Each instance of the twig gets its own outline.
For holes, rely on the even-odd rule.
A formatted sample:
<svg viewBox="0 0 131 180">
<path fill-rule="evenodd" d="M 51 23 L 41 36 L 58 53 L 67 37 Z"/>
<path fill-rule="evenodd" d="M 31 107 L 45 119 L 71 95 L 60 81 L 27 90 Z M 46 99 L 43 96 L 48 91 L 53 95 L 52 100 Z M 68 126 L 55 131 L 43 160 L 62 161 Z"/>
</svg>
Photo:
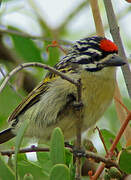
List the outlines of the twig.
<svg viewBox="0 0 131 180">
<path fill-rule="evenodd" d="M 8 82 L 9 85 L 14 92 L 22 99 L 23 98 L 21 94 L 17 92 L 15 88 L 14 88 L 10 82 Z M 6 77 L 6 76 L 3 71 L 1 67 L 0 66 L 0 71 L 4 78 Z"/>
<path fill-rule="evenodd" d="M 97 163 L 101 162 L 105 163 L 107 168 L 114 167 L 115 167 L 119 170 L 120 170 L 118 164 L 110 159 L 106 158 L 103 157 L 91 152 L 87 151 L 86 152 L 84 156 L 83 154 L 83 157 L 90 158 L 94 159 L 96 163 L 97 161 Z"/>
<path fill-rule="evenodd" d="M 98 36 L 104 36 L 105 34 L 104 35 L 104 30 L 101 18 L 98 4 L 98 0 L 90 0 L 90 2 L 92 10 L 94 21 L 95 22 L 96 32 Z"/>
<path fill-rule="evenodd" d="M 24 63 L 19 65 L 8 74 L 5 79 L 2 83 L 0 87 L 0 94 L 4 88 L 12 76 L 24 68 L 31 67 L 40 67 L 48 70 L 56 74 L 62 78 L 68 81 L 77 86 L 78 84 L 78 82 L 73 79 L 69 78 L 68 76 L 63 73 L 58 71 L 52 67 L 49 66 L 41 63 Z"/>
<path fill-rule="evenodd" d="M 122 41 L 120 35 L 119 27 L 117 23 L 117 22 L 113 8 L 111 1 L 112 0 L 104 0 L 105 7 L 106 11 L 109 24 L 110 28 L 110 31 L 114 40 L 114 41 L 117 45 L 119 50 L 119 55 L 124 58 L 127 63 L 127 64 L 122 67 L 122 71 L 125 79 L 125 81 L 127 88 L 130 98 L 131 98 L 131 73 L 127 59 L 125 53 L 124 48 L 122 44 Z"/>
<path fill-rule="evenodd" d="M 128 6 L 130 7 L 126 7 L 125 9 L 122 9 L 124 10 L 120 12 L 116 17 L 118 21 L 122 19 L 122 18 L 126 18 L 124 17 L 129 14 L 127 13 L 131 11 L 131 6 Z M 107 23 L 105 24 L 104 25 L 103 29 L 106 30 L 109 28 L 108 24 Z M 92 36 L 96 33 L 93 32 L 89 35 Z"/>
<path fill-rule="evenodd" d="M 127 117 L 120 129 L 114 141 L 113 142 L 113 143 L 108 153 L 107 157 L 108 159 L 108 157 L 111 158 L 116 147 L 116 146 L 118 143 L 120 139 L 123 134 L 123 133 L 125 130 L 128 124 L 131 119 L 131 112 L 130 112 Z M 94 176 L 93 175 L 91 180 L 96 180 L 102 172 L 104 170 L 105 166 L 106 166 L 104 162 L 102 162 L 98 168 Z"/>
<path fill-rule="evenodd" d="M 81 129 L 82 125 L 83 121 L 82 123 L 81 111 L 82 109 L 80 108 L 82 108 L 81 93 L 82 83 L 81 85 L 81 81 L 79 78 L 77 88 L 77 99 L 76 106 L 78 106 L 75 113 L 76 113 L 77 117 L 76 122 L 76 146 L 77 150 L 81 150 Z M 75 179 L 78 180 L 82 179 L 81 178 L 81 159 L 80 157 L 76 157 L 76 175 Z"/>
<path fill-rule="evenodd" d="M 131 99 L 131 73 L 127 59 L 125 53 L 124 49 L 120 35 L 119 27 L 117 23 L 117 22 L 113 8 L 111 1 L 112 0 L 104 0 L 105 7 L 109 24 L 110 28 L 110 31 L 114 40 L 117 45 L 119 50 L 119 55 L 128 63 L 122 67 L 121 66 L 124 77 L 127 88 L 128 93 Z M 122 124 L 126 117 L 126 114 L 124 114 L 124 110 L 115 100 L 115 104 L 118 104 L 118 108 L 116 105 L 117 111 L 117 113 L 120 120 L 121 125 Z M 126 141 L 127 145 L 130 141 L 131 135 L 131 131 L 129 125 L 124 133 L 124 134 Z M 121 102 L 122 100 L 121 96 L 119 92 L 118 91 L 115 95 L 115 97 L 116 95 Z M 119 88 L 117 87 L 116 87 L 117 89 Z"/>
<path fill-rule="evenodd" d="M 20 149 L 19 152 L 20 153 L 24 153 L 37 152 L 49 152 L 49 148 L 43 148 L 34 146 L 30 146 L 32 147 Z M 15 150 L 8 150 L 4 151 L 0 151 L 1 155 L 6 156 L 4 155 L 9 156 L 10 156 L 14 154 L 15 154 Z"/>
<path fill-rule="evenodd" d="M 131 112 L 130 112 L 127 117 L 120 129 L 111 147 L 109 153 L 112 157 L 113 153 L 114 149 L 115 151 L 116 146 L 118 143 L 120 139 L 123 134 L 123 133 L 125 130 L 128 124 L 131 119 Z"/>
<path fill-rule="evenodd" d="M 90 0 L 91 2 L 93 14 L 96 27 L 96 31 L 98 35 L 100 35 L 104 36 L 104 30 L 101 19 L 100 12 L 99 14 L 100 10 L 99 12 L 98 1 L 96 0 Z M 91 179 L 93 180 L 96 180 L 102 172 L 105 166 L 104 164 L 103 166 L 103 162 L 98 168 L 94 176 L 93 175 Z M 111 15 L 112 17 L 112 13 L 108 14 L 107 12 L 107 15 L 110 20 L 110 22 L 111 26 L 113 21 L 114 23 L 114 19 L 115 15 L 111 20 L 110 17 Z M 119 92 L 120 95 L 119 88 L 117 88 L 115 92 L 116 96 Z M 105 9 L 109 12 L 110 11 L 110 7 L 109 6 Z M 106 2 L 111 3 L 111 1 L 109 0 L 103 0 Z M 114 147 L 115 149 L 116 145 L 116 143 Z M 101 28 L 99 27 L 100 25 L 101 27 Z M 118 87 L 117 84 L 116 86 Z M 118 47 L 119 49 L 119 46 Z"/>
<path fill-rule="evenodd" d="M 104 148 L 106 152 L 106 154 L 108 154 L 108 150 L 105 144 L 104 139 L 101 133 L 101 132 L 97 126 L 96 127 L 97 131 L 98 129 L 99 136 L 103 144 Z"/>
<path fill-rule="evenodd" d="M 0 34 L 7 34 L 16 35 L 27 38 L 34 39 L 35 41 L 35 39 L 43 41 L 51 41 L 51 42 L 54 40 L 46 37 L 40 36 L 38 36 L 30 35 L 26 33 L 14 30 L 10 29 L 1 29 L 0 27 Z M 65 40 L 59 40 L 57 41 L 61 44 L 67 45 L 71 45 L 72 43 L 72 42 Z"/>
<path fill-rule="evenodd" d="M 48 54 L 48 51 L 49 47 L 56 47 L 60 49 L 66 56 L 67 52 L 67 51 L 59 45 L 59 44 L 56 40 L 51 42 L 53 43 L 48 45 L 47 44 L 46 50 Z"/>
<path fill-rule="evenodd" d="M 116 167 L 119 171 L 119 167 L 118 164 L 107 158 L 105 158 L 89 151 L 86 151 L 86 153 L 84 153 L 83 152 L 82 157 L 89 158 L 87 159 L 91 158 L 95 160 L 95 162 L 100 163 L 98 162 L 103 162 L 105 163 L 107 168 L 114 167 Z M 24 153 L 39 152 L 49 152 L 50 150 L 49 148 L 37 147 L 33 145 L 31 147 L 27 148 L 23 148 L 19 150 L 19 153 Z M 14 154 L 15 154 L 15 150 L 3 150 L 5 151 L 0 151 L 0 154 L 3 156 L 10 156 Z M 73 152 L 71 148 L 67 148 L 70 149 L 71 152 Z"/>
<path fill-rule="evenodd" d="M 117 114 L 119 118 L 121 125 L 123 124 L 124 119 L 126 119 L 127 115 L 129 112 L 129 111 L 126 106 L 122 103 L 122 99 L 121 95 L 117 92 L 117 95 L 116 92 L 114 96 L 114 100 L 117 110 Z M 128 125 L 125 132 L 124 133 L 124 137 L 126 141 L 126 145 L 130 144 L 131 140 L 131 129 L 129 125 Z"/>
<path fill-rule="evenodd" d="M 121 107 L 127 112 L 125 113 L 129 113 L 130 112 L 126 106 L 116 97 L 113 98 L 121 105 Z"/>
</svg>

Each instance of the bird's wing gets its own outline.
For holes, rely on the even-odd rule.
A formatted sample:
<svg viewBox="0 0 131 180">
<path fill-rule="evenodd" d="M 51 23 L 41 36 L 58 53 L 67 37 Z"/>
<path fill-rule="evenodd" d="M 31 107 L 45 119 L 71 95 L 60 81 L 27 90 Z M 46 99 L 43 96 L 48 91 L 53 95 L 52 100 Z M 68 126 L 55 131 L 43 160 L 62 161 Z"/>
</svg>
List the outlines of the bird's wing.
<svg viewBox="0 0 131 180">
<path fill-rule="evenodd" d="M 40 100 L 40 98 L 41 94 L 45 93 L 49 87 L 49 83 L 50 83 L 59 77 L 58 75 L 51 72 L 48 72 L 44 79 L 34 90 L 30 92 L 28 96 L 24 99 L 23 100 L 16 108 L 10 116 L 9 115 L 8 122 L 9 122 L 15 119 L 16 119 L 16 117 L 22 113 L 36 103 Z M 67 64 L 69 63 L 64 64 L 64 63 L 65 62 L 61 63 L 61 66 L 59 63 L 54 66 L 55 69 L 64 73 L 68 72 L 72 73 L 70 72 L 75 72 L 74 68 L 69 65 Z"/>
<path fill-rule="evenodd" d="M 40 98 L 41 94 L 45 93 L 49 87 L 50 86 L 48 86 L 50 82 L 57 78 L 58 77 L 54 75 L 56 74 L 50 73 L 48 73 L 43 81 L 37 86 L 36 87 L 36 88 L 29 93 L 27 97 L 23 99 L 23 100 L 16 108 L 9 117 L 8 119 L 8 123 L 9 122 L 13 120 L 17 118 L 16 117 L 22 113 L 36 103 L 40 100 Z"/>
</svg>

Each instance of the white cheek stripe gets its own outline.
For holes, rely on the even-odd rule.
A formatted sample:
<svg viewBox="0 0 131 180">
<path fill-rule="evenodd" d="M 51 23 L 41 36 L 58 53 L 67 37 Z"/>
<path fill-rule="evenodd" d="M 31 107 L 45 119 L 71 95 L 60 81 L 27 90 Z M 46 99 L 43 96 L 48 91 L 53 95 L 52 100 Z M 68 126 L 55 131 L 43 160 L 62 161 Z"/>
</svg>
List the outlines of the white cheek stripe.
<svg viewBox="0 0 131 180">
<path fill-rule="evenodd" d="M 85 64 L 81 65 L 82 67 L 82 69 L 91 68 L 96 68 L 96 65 L 94 64 Z"/>
</svg>

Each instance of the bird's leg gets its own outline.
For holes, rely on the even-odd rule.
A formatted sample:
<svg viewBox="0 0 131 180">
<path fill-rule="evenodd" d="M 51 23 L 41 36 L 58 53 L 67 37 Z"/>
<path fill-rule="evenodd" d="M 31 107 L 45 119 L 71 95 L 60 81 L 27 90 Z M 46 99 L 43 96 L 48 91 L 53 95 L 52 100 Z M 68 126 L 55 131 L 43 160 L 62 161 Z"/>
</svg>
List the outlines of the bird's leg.
<svg viewBox="0 0 131 180">
<path fill-rule="evenodd" d="M 73 152 L 74 157 L 80 157 L 78 158 L 85 157 L 86 153 L 84 149 L 78 149 L 74 146 L 72 149 L 72 154 Z"/>
<path fill-rule="evenodd" d="M 79 149 L 74 145 L 73 145 L 66 141 L 65 143 L 64 141 L 65 147 L 66 147 L 71 149 L 71 153 L 72 152 L 74 157 L 85 157 L 85 153 L 86 154 L 84 149 L 82 148 L 83 149 Z"/>
</svg>

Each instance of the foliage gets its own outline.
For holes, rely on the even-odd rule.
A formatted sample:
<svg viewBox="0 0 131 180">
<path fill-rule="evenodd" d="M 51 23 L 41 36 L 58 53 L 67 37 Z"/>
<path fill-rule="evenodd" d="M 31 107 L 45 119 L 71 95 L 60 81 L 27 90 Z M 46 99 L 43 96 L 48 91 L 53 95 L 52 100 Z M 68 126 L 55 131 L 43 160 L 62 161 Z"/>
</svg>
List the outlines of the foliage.
<svg viewBox="0 0 131 180">
<path fill-rule="evenodd" d="M 26 2 L 31 10 L 25 8 L 23 11 L 23 5 L 24 1 L 17 3 L 13 0 L 3 0 L 0 12 L 0 24 L 5 27 L 7 31 L 1 31 L 4 30 L 0 28 L 0 69 L 6 74 L 19 64 L 25 62 L 41 62 L 49 65 L 53 67 L 64 54 L 56 47 L 50 47 L 48 54 L 46 49 L 53 39 L 59 41 L 60 45 L 66 49 L 70 46 L 72 40 L 77 39 L 83 36 L 89 36 L 95 33 L 92 27 L 92 21 L 89 15 L 90 12 L 88 8 L 90 2 L 85 1 L 78 4 L 71 10 L 65 19 L 63 17 L 62 23 L 56 27 L 51 27 L 45 17 L 41 16 L 42 12 L 42 9 L 37 7 L 33 0 Z M 60 129 L 58 128 L 53 131 L 51 141 L 50 152 L 37 152 L 32 155 L 30 159 L 27 154 L 20 154 L 18 153 L 20 145 L 24 147 L 29 146 L 29 141 L 23 139 L 23 134 L 28 125 L 28 121 L 21 129 L 18 137 L 17 137 L 15 149 L 15 156 L 8 157 L 0 156 L 0 179 L 4 180 L 9 179 L 15 179 L 16 173 L 16 166 L 17 168 L 17 174 L 20 180 L 25 179 L 52 180 L 53 177 L 58 180 L 63 178 L 63 180 L 73 180 L 75 176 L 75 164 L 72 153 L 64 147 L 64 138 Z M 19 73 L 9 81 L 15 89 L 13 91 L 9 84 L 0 95 L 0 129 L 3 129 L 8 126 L 6 120 L 12 111 L 20 102 L 21 98 L 18 94 L 25 96 L 29 93 L 28 87 L 34 88 L 39 81 L 41 81 L 46 72 L 45 70 L 34 68 L 28 68 Z M 109 149 L 112 141 L 115 137 L 120 126 L 117 117 L 113 103 L 105 113 L 103 119 L 98 123 L 100 128 L 102 127 L 101 131 L 107 147 Z M 131 156 L 130 149 L 126 148 L 124 149 L 121 147 L 125 147 L 125 141 L 122 139 L 119 143 L 116 150 L 117 157 L 113 158 L 117 160 L 120 168 L 124 173 L 130 174 L 131 170 L 129 164 L 131 165 Z M 5 24 L 5 18 L 14 11 L 25 16 L 24 20 L 19 19 L 20 23 L 26 19 L 28 19 L 35 24 L 33 30 L 33 25 L 29 27 L 31 23 L 27 24 L 23 28 L 10 22 Z M 124 31 L 122 21 L 119 21 L 122 29 L 122 37 L 125 43 L 125 47 L 128 53 L 131 48 L 130 35 L 129 33 Z M 123 84 L 124 84 L 119 72 L 118 77 L 120 81 L 120 86 L 123 96 L 125 104 L 130 110 L 131 104 L 126 94 L 126 89 Z M 81 28 L 69 28 L 71 25 L 76 27 L 77 18 L 82 12 L 87 18 L 83 23 Z M 122 20 L 122 18 L 130 12 L 131 8 L 127 4 L 122 10 L 117 12 L 118 20 Z M 13 148 L 12 147 L 15 143 L 13 140 L 4 144 L 0 145 L 0 150 Z M 112 169 L 105 172 L 105 176 L 112 177 Z M 101 12 L 104 16 L 104 8 L 102 3 L 100 3 Z M 107 27 L 107 22 L 104 26 L 108 36 L 109 29 Z M 102 153 L 102 147 L 97 145 L 98 152 Z M 0 74 L 0 83 L 5 78 Z M 115 171 L 115 175 L 121 173 L 117 171 L 113 169 L 113 173 Z M 98 137 L 95 144 L 100 144 Z M 114 5 L 117 7 L 117 1 L 114 1 Z M 70 39 L 70 41 L 65 41 L 62 39 Z M 83 158 L 83 165 L 85 161 L 85 158 Z M 28 33 L 28 27 L 31 33 Z M 94 138 L 93 134 L 90 138 Z M 31 159 L 35 157 L 35 161 Z M 32 82 L 34 78 L 36 81 Z M 88 24 L 85 22 L 88 21 Z M 38 25 L 39 31 L 37 28 Z"/>
<path fill-rule="evenodd" d="M 53 178 L 59 180 L 63 179 L 64 180 L 73 180 L 75 176 L 75 168 L 76 168 L 75 164 L 73 160 L 73 155 L 70 151 L 70 150 L 65 148 L 64 145 L 64 137 L 60 129 L 61 128 L 55 128 L 52 134 L 50 150 L 50 152 L 37 152 L 36 154 L 37 158 L 34 162 L 28 159 L 26 155 L 24 154 L 17 154 L 17 173 L 16 171 L 14 161 L 14 157 L 13 157 L 9 159 L 7 165 L 4 161 L 3 157 L 1 157 L 0 162 L 0 171 L 1 169 L 0 178 L 3 179 L 15 179 L 15 177 L 21 179 L 38 179 L 53 180 Z M 131 157 L 130 148 L 123 150 L 120 149 L 119 162 L 120 168 L 123 172 L 124 173 L 130 174 L 131 173 L 131 169 L 129 165 L 130 163 L 131 165 Z M 110 178 L 117 177 L 121 179 L 123 174 L 116 168 L 111 167 L 113 168 L 107 169 L 105 176 L 109 176 Z M 22 132 L 25 128 L 27 124 L 20 129 L 22 129 L 16 141 L 16 148 L 21 142 L 21 140 L 20 135 L 21 137 L 23 132 Z M 105 130 L 101 130 L 104 131 L 103 137 L 108 139 L 114 135 Z M 88 171 L 92 167 L 90 163 L 88 163 L 88 168 L 86 167 Z M 85 157 L 83 160 L 83 166 L 85 161 L 85 159 L 84 161 Z M 93 167 L 94 166 L 96 165 L 92 163 Z"/>
</svg>

